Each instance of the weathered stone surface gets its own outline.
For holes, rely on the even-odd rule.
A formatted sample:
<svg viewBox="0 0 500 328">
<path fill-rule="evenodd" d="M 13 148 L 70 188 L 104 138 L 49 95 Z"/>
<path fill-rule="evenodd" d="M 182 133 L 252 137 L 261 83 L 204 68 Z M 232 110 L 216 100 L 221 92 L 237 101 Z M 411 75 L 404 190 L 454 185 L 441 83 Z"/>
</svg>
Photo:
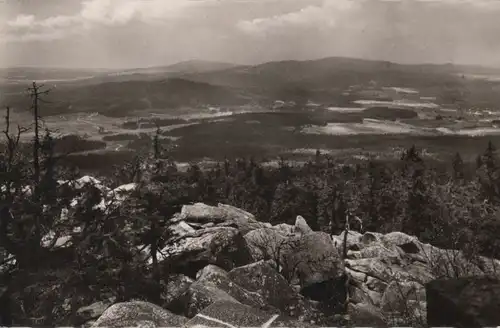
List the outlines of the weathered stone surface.
<svg viewBox="0 0 500 328">
<path fill-rule="evenodd" d="M 298 215 L 296 218 L 295 225 L 295 229 L 294 229 L 296 234 L 303 235 L 308 234 L 313 232 L 313 231 L 302 216 Z"/>
<path fill-rule="evenodd" d="M 346 267 L 347 267 L 354 271 L 361 272 L 367 275 L 378 279 L 384 282 L 388 283 L 392 279 L 392 275 L 387 268 L 387 264 L 383 262 L 380 258 L 364 258 L 357 260 L 352 260 L 346 259 Z"/>
<path fill-rule="evenodd" d="M 280 233 L 286 236 L 289 235 L 293 235 L 295 232 L 295 226 L 284 223 L 280 224 L 278 224 L 272 227 L 272 228 L 276 230 Z"/>
<path fill-rule="evenodd" d="M 365 292 L 370 298 L 372 302 L 375 306 L 380 307 L 381 301 L 383 294 L 379 292 L 371 290 L 368 288 L 363 288 L 363 289 Z"/>
<path fill-rule="evenodd" d="M 96 302 L 92 304 L 78 309 L 76 314 L 77 318 L 78 324 L 83 324 L 97 319 L 104 313 L 107 308 L 113 304 L 114 299 L 108 299 L 110 300 Z"/>
<path fill-rule="evenodd" d="M 198 278 L 195 284 L 212 284 L 232 297 L 243 304 L 251 306 L 255 308 L 269 310 L 273 308 L 264 301 L 262 296 L 255 292 L 248 291 L 232 281 L 226 271 L 213 265 L 209 265 L 203 269 L 197 274 Z"/>
<path fill-rule="evenodd" d="M 356 326 L 361 327 L 388 327 L 386 319 L 379 309 L 373 306 L 368 304 L 352 304 L 351 302 L 348 306 L 348 311 L 350 320 L 350 324 L 354 327 Z"/>
<path fill-rule="evenodd" d="M 138 301 L 133 301 L 131 302 L 117 303 L 106 309 L 106 310 L 92 326 L 93 327 L 110 327 L 115 328 L 136 327 L 147 328 L 182 326 L 188 319 L 174 314 L 156 305 L 150 303 Z"/>
<path fill-rule="evenodd" d="M 432 326 L 474 327 L 491 326 L 496 326 L 500 325 L 500 280 L 497 278 L 485 277 L 464 277 L 466 278 L 448 279 L 439 279 L 426 284 L 427 304 L 427 325 Z"/>
<path fill-rule="evenodd" d="M 360 246 L 361 242 L 362 234 L 356 231 L 350 230 L 347 234 L 347 239 L 346 243 L 347 249 L 358 250 L 360 250 Z M 338 250 L 340 254 L 342 254 L 343 248 L 344 239 L 345 231 L 343 231 L 340 235 L 332 237 L 334 245 Z"/>
<path fill-rule="evenodd" d="M 384 234 L 373 232 L 367 232 L 363 234 L 360 240 L 360 241 L 365 247 L 374 244 L 379 244 L 383 235 Z"/>
<path fill-rule="evenodd" d="M 366 280 L 366 285 L 369 289 L 377 292 L 382 293 L 384 292 L 388 285 L 386 282 L 384 282 L 377 278 L 370 276 L 368 276 Z"/>
<path fill-rule="evenodd" d="M 171 302 L 175 300 L 185 293 L 194 281 L 193 279 L 184 275 L 180 274 L 174 274 L 176 275 L 171 275 L 168 279 L 167 285 L 166 292 L 162 297 L 163 301 L 163 305 L 167 308 Z"/>
<path fill-rule="evenodd" d="M 169 229 L 174 233 L 162 251 L 166 256 L 159 256 L 160 261 L 168 260 L 170 272 L 188 275 L 169 282 L 168 295 L 162 295 L 162 305 L 176 313 L 182 313 L 193 318 L 192 323 L 205 320 L 208 325 L 214 325 L 214 321 L 201 314 L 208 308 L 217 309 L 214 304 L 225 304 L 217 315 L 224 323 L 233 320 L 235 324 L 243 320 L 231 317 L 232 309 L 246 313 L 241 307 L 255 311 L 287 314 L 308 321 L 303 323 L 308 325 L 318 308 L 332 314 L 343 309 L 343 302 L 346 298 L 344 272 L 349 278 L 349 308 L 352 324 L 374 326 L 397 323 L 412 325 L 416 322 L 408 318 L 426 317 L 425 291 L 421 286 L 439 277 L 461 275 L 500 274 L 500 262 L 478 257 L 473 264 L 462 252 L 441 249 L 421 242 L 415 237 L 399 232 L 393 232 L 386 234 L 350 231 L 347 236 L 347 260 L 340 259 L 343 249 L 344 233 L 331 237 L 327 234 L 313 231 L 302 216 L 297 216 L 295 225 L 281 224 L 275 226 L 257 221 L 252 214 L 228 205 L 209 206 L 199 203 L 185 206 L 173 219 Z M 454 295 L 450 301 L 467 319 L 480 311 L 474 302 L 457 303 Z M 141 320 L 138 324 L 155 326 L 154 320 Z M 480 290 L 488 296 L 476 298 L 481 301 L 497 299 Z M 134 189 L 134 185 L 124 185 L 125 195 Z M 274 318 L 272 326 L 287 319 Z M 85 318 L 92 320 L 97 315 L 93 314 Z M 255 324 L 261 326 L 265 323 L 257 320 Z M 324 307 L 327 303 L 334 306 Z"/>
<path fill-rule="evenodd" d="M 296 305 L 298 298 L 296 291 L 294 290 L 280 274 L 267 263 L 263 261 L 260 261 L 252 264 L 236 268 L 229 272 L 229 276 L 231 280 L 247 290 L 262 295 L 267 303 L 283 311 L 288 311 L 290 306 Z"/>
<path fill-rule="evenodd" d="M 397 251 L 393 250 L 390 249 L 380 244 L 373 244 L 366 247 L 362 248 L 359 252 L 361 258 L 387 257 L 398 257 L 399 255 Z"/>
<path fill-rule="evenodd" d="M 173 224 L 172 225 L 168 227 L 169 232 L 174 236 L 179 237 L 181 237 L 188 234 L 192 234 L 196 232 L 196 230 L 190 225 L 183 221 L 180 221 L 180 222 Z"/>
<path fill-rule="evenodd" d="M 421 284 L 414 282 L 404 282 L 392 281 L 388 286 L 385 291 L 381 300 L 380 306 L 382 310 L 390 312 L 403 312 L 407 310 L 409 301 L 416 301 L 420 302 L 426 300 L 425 289 Z"/>
<path fill-rule="evenodd" d="M 185 274 L 191 277 L 195 276 L 197 272 L 208 264 L 214 264 L 223 268 L 229 270 L 236 266 L 244 265 L 253 262 L 253 259 L 248 248 L 245 240 L 236 228 L 226 227 L 215 227 L 198 230 L 194 233 L 172 241 L 162 250 L 159 256 L 159 261 L 170 260 L 173 266 L 170 268 L 177 272 Z"/>
<path fill-rule="evenodd" d="M 211 264 L 210 264 L 197 272 L 196 277 L 197 281 L 208 281 L 212 282 L 222 278 L 223 279 L 228 277 L 228 272 L 223 269 L 215 265 Z"/>
<path fill-rule="evenodd" d="M 275 260 L 281 260 L 283 256 L 288 250 L 290 244 L 288 241 L 289 237 L 283 234 L 279 230 L 271 228 L 263 228 L 251 231 L 243 236 L 247 244 L 251 254 L 255 261 L 266 260 L 270 259 Z"/>
<path fill-rule="evenodd" d="M 346 268 L 345 267 L 345 272 L 349 275 L 351 279 L 356 281 L 360 283 L 362 283 L 366 282 L 368 277 L 365 273 L 351 270 L 352 269 Z"/>
<path fill-rule="evenodd" d="M 322 232 L 312 232 L 292 239 L 292 247 L 289 253 L 285 256 L 287 265 L 292 268 L 296 268 L 296 273 L 302 286 L 306 286 L 312 284 L 340 277 L 344 274 L 343 265 L 338 250 L 333 246 L 329 235 Z"/>
<path fill-rule="evenodd" d="M 411 242 L 420 243 L 416 237 L 415 236 L 411 236 L 404 233 L 403 232 L 395 231 L 396 232 L 391 232 L 382 236 L 381 238 L 383 243 L 391 245 L 401 245 L 406 244 Z"/>
<path fill-rule="evenodd" d="M 355 304 L 359 304 L 360 303 L 365 304 L 374 305 L 374 303 L 366 291 L 368 289 L 366 288 L 362 288 L 362 286 L 349 285 L 349 294 L 350 302 Z"/>
<path fill-rule="evenodd" d="M 314 324 L 299 322 L 274 312 L 264 312 L 245 305 L 228 302 L 216 302 L 202 311 L 183 326 L 187 328 L 202 327 L 287 327 L 314 327 Z"/>
<path fill-rule="evenodd" d="M 228 216 L 231 216 L 232 220 L 236 225 L 242 235 L 243 235 L 252 230 L 263 228 L 267 228 L 272 226 L 271 224 L 262 222 L 256 220 L 254 215 L 250 213 L 236 207 L 229 205 L 219 203 L 218 207 L 225 210 Z"/>
<path fill-rule="evenodd" d="M 176 217 L 174 221 L 185 221 L 188 223 L 196 223 L 201 224 L 212 223 L 216 224 L 227 223 L 233 223 L 243 235 L 252 230 L 269 226 L 264 223 L 257 221 L 253 215 L 245 211 L 229 205 L 220 204 L 216 207 L 207 205 L 202 203 L 195 203 L 197 204 L 183 206 L 180 214 Z"/>
<path fill-rule="evenodd" d="M 269 263 L 262 261 L 234 269 L 228 273 L 231 280 L 248 291 L 257 293 L 262 296 L 265 302 L 285 314 L 295 318 L 303 317 L 305 321 L 317 317 L 317 313 L 315 307 L 311 303 L 306 300 L 292 287 L 288 283 Z"/>
<path fill-rule="evenodd" d="M 208 282 L 202 283 L 195 282 L 189 287 L 187 291 L 176 300 L 172 302 L 168 308 L 189 318 L 193 317 L 202 310 L 212 304 L 218 301 L 225 301 L 239 303 L 237 300 L 230 295 L 213 284 Z"/>
</svg>

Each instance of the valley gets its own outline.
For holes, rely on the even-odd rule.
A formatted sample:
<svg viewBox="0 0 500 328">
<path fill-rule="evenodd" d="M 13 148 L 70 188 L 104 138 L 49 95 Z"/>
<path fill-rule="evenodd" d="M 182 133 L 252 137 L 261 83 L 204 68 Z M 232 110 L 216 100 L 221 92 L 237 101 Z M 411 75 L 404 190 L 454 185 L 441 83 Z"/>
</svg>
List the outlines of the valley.
<svg viewBox="0 0 500 328">
<path fill-rule="evenodd" d="M 56 132 L 59 137 L 76 135 L 83 147 L 76 145 L 71 152 L 77 162 L 85 155 L 116 162 L 150 150 L 151 137 L 159 126 L 163 145 L 168 154 L 180 162 L 196 162 L 220 160 L 226 157 L 253 157 L 272 162 L 281 156 L 300 161 L 307 160 L 311 155 L 309 150 L 318 149 L 325 153 L 335 154 L 336 159 L 345 160 L 376 158 L 389 159 L 399 156 L 394 153 L 415 144 L 426 154 L 436 159 L 448 160 L 456 151 L 457 143 L 465 160 L 472 161 L 478 148 L 483 148 L 489 140 L 500 140 L 500 113 L 496 107 L 500 102 L 500 82 L 493 79 L 478 79 L 471 67 L 443 65 L 401 65 L 393 63 L 341 58 L 327 58 L 322 60 L 273 62 L 255 66 L 245 66 L 199 61 L 186 62 L 164 67 L 116 71 L 42 71 L 26 68 L 3 72 L 4 77 L 0 86 L 0 100 L 2 107 L 11 106 L 13 124 L 30 125 L 29 100 L 24 91 L 28 85 L 28 78 L 33 78 L 50 90 L 42 109 L 45 126 Z M 26 133 L 23 140 L 29 141 L 33 134 Z M 478 75 L 485 73 L 477 68 Z"/>
</svg>

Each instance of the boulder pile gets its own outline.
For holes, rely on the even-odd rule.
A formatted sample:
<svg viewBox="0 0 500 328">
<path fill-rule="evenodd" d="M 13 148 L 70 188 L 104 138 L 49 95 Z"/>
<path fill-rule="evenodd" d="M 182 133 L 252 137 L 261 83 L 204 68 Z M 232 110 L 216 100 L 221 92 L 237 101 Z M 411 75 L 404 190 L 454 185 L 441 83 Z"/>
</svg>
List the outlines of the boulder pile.
<svg viewBox="0 0 500 328">
<path fill-rule="evenodd" d="M 138 300 L 118 303 L 108 299 L 83 307 L 77 312 L 84 327 L 156 327 L 175 326 L 190 327 L 213 326 L 291 327 L 343 325 L 349 323 L 355 326 L 420 326 L 443 323 L 439 314 L 441 306 L 446 306 L 447 313 L 462 313 L 464 322 L 490 324 L 495 318 L 484 321 L 477 319 L 484 311 L 478 292 L 498 289 L 498 280 L 491 278 L 500 272 L 500 261 L 481 257 L 470 259 L 459 251 L 442 249 L 421 242 L 415 237 L 399 232 L 384 233 L 345 231 L 338 236 L 312 230 L 303 217 L 298 216 L 294 225 L 283 224 L 273 225 L 259 221 L 250 213 L 225 204 L 214 206 L 198 203 L 185 206 L 170 220 L 169 239 L 157 255 L 160 264 L 169 268 L 167 291 L 162 297 L 162 303 L 156 305 Z M 107 189 L 88 177 L 84 176 L 106 194 L 103 206 L 112 200 L 119 205 L 137 186 L 133 184 L 121 186 L 113 190 Z M 71 242 L 71 236 L 58 236 L 48 233 L 44 241 L 62 248 Z M 467 293 L 478 300 L 475 309 L 466 309 L 470 304 L 457 292 L 460 286 L 468 286 Z M 437 279 L 465 277 L 490 277 L 470 283 L 456 279 L 448 284 L 433 282 Z M 138 245 L 144 252 L 144 260 L 153 263 L 148 249 Z M 497 307 L 500 303 L 491 292 L 487 298 Z M 343 259 L 344 247 L 347 247 L 347 257 Z"/>
<path fill-rule="evenodd" d="M 116 327 L 144 322 L 151 327 L 172 324 L 188 327 L 221 325 L 226 326 L 295 327 L 343 324 L 347 321 L 354 325 L 368 326 L 427 325 L 427 298 L 426 285 L 438 278 L 468 275 L 493 276 L 500 267 L 500 261 L 482 258 L 471 262 L 461 252 L 441 249 L 421 242 L 415 237 L 399 232 L 385 234 L 350 231 L 334 236 L 312 230 L 301 216 L 297 217 L 295 225 L 280 224 L 275 226 L 257 221 L 252 214 L 228 205 L 209 206 L 201 203 L 184 206 L 181 212 L 174 216 L 170 227 L 172 238 L 159 255 L 160 260 L 174 263 L 175 278 L 172 282 L 162 308 L 135 302 L 115 304 L 107 309 L 93 325 Z M 347 233 L 347 258 L 342 260 L 344 233 Z M 136 313 L 119 316 L 116 320 L 117 310 Z"/>
</svg>

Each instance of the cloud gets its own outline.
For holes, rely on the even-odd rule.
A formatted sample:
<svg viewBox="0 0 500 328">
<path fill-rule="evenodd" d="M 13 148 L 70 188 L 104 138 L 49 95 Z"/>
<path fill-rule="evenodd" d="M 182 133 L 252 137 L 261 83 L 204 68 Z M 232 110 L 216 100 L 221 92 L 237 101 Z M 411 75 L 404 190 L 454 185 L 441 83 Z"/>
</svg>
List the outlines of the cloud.
<svg viewBox="0 0 500 328">
<path fill-rule="evenodd" d="M 313 22 L 316 24 L 320 22 L 329 26 L 335 26 L 335 21 L 334 17 L 326 15 L 320 7 L 310 6 L 300 10 L 300 11 L 263 18 L 258 18 L 251 20 L 245 20 L 238 22 L 237 26 L 242 30 L 249 33 L 260 33 L 285 27 L 298 26 L 305 27 L 309 25 Z"/>
<path fill-rule="evenodd" d="M 127 0 L 82 0 L 79 8 L 73 15 L 56 15 L 45 18 L 39 18 L 34 15 L 20 14 L 0 27 L 3 41 L 18 42 L 40 40 L 51 40 L 55 38 L 63 38 L 79 32 L 102 26 L 123 26 L 133 22 L 141 22 L 147 24 L 155 24 L 182 19 L 188 19 L 194 9 L 210 6 L 225 6 L 246 5 L 281 2 L 284 9 L 289 3 L 302 3 L 301 8 L 290 12 L 279 13 L 274 15 L 246 18 L 239 12 L 235 12 L 236 16 L 241 15 L 235 24 L 239 30 L 252 35 L 265 35 L 269 33 L 280 33 L 289 28 L 302 28 L 331 29 L 337 27 L 340 21 L 348 21 L 349 15 L 358 11 L 367 11 L 367 7 L 372 7 L 374 3 L 387 3 L 396 6 L 400 4 L 406 5 L 416 3 L 432 6 L 443 5 L 458 7 L 467 7 L 485 11 L 500 7 L 500 0 L 279 0 Z"/>
<path fill-rule="evenodd" d="M 80 10 L 73 15 L 58 15 L 38 20 L 34 15 L 21 14 L 6 23 L 2 29 L 3 42 L 19 42 L 39 40 L 51 40 L 65 37 L 86 29 L 91 29 L 98 26 L 122 26 L 134 21 L 139 21 L 145 23 L 157 23 L 180 18 L 188 9 L 208 4 L 218 3 L 218 0 L 86 0 L 81 2 Z"/>
<path fill-rule="evenodd" d="M 0 44 L 0 55 L 17 64 L 23 63 L 77 66 L 128 67 L 169 63 L 202 56 L 204 59 L 248 63 L 287 59 L 306 59 L 331 56 L 349 56 L 405 62 L 479 62 L 500 63 L 496 55 L 500 49 L 498 16 L 500 7 L 500 0 L 80 0 L 50 0 L 54 5 L 48 9 L 34 0 L 28 5 L 16 7 L 9 5 L 9 12 L 3 10 L 0 0 L 0 43 L 12 43 L 7 46 Z"/>
<path fill-rule="evenodd" d="M 7 25 L 14 28 L 19 28 L 30 27 L 35 21 L 35 16 L 33 15 L 18 15 L 14 20 L 7 22 Z"/>
<path fill-rule="evenodd" d="M 188 8 L 208 1 L 172 0 L 167 1 L 163 0 L 150 0 L 146 1 L 140 0 L 91 0 L 82 2 L 82 8 L 80 15 L 85 21 L 113 25 L 118 24 L 126 24 L 132 20 L 137 19 L 146 22 L 159 19 L 171 19 L 176 17 Z"/>
<path fill-rule="evenodd" d="M 297 11 L 275 16 L 257 18 L 250 20 L 242 20 L 238 22 L 237 26 L 240 30 L 250 34 L 265 34 L 289 28 L 300 27 L 317 27 L 330 28 L 338 26 L 337 21 L 340 19 L 347 21 L 346 17 L 357 12 L 364 12 L 365 16 L 369 16 L 369 12 L 378 5 L 387 5 L 395 7 L 400 6 L 406 6 L 410 7 L 416 5 L 427 6 L 445 6 L 467 10 L 478 10 L 487 11 L 500 9 L 500 0 L 324 0 L 321 4 L 305 7 Z M 371 17 L 365 17 L 369 21 Z M 350 22 L 355 24 L 360 22 Z"/>
<path fill-rule="evenodd" d="M 316 27 L 329 28 L 335 27 L 339 18 L 349 12 L 360 9 L 365 0 L 324 0 L 321 4 L 308 6 L 297 11 L 275 16 L 238 21 L 237 27 L 242 31 L 253 34 L 258 34 L 269 33 L 278 30 L 297 27 L 302 28 Z"/>
<path fill-rule="evenodd" d="M 432 5 L 443 6 L 455 6 L 455 7 L 459 6 L 465 8 L 470 8 L 480 10 L 495 10 L 500 9 L 500 0 L 377 0 L 383 2 L 384 2 L 415 3 L 420 3 Z"/>
</svg>

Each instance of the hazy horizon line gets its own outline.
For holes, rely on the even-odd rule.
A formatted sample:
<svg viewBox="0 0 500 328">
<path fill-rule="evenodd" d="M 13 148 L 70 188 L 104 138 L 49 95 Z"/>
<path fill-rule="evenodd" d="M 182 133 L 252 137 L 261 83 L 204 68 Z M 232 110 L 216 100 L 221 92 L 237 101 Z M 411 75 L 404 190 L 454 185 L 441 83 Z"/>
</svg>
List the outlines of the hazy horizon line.
<svg viewBox="0 0 500 328">
<path fill-rule="evenodd" d="M 441 62 L 404 62 L 381 59 L 375 59 L 351 56 L 328 56 L 326 57 L 322 57 L 306 59 L 280 59 L 249 63 L 244 63 L 230 62 L 222 60 L 202 59 L 190 59 L 169 63 L 151 65 L 145 66 L 113 67 L 95 67 L 59 66 L 45 66 L 27 65 L 5 66 L 0 65 L 0 70 L 13 69 L 44 69 L 84 71 L 118 71 L 140 69 L 149 69 L 162 67 L 166 68 L 180 64 L 192 62 L 200 62 L 233 65 L 234 67 L 245 66 L 253 67 L 269 63 L 290 62 L 298 62 L 319 61 L 329 59 L 344 59 L 357 60 L 371 62 L 385 62 L 398 65 L 409 66 L 444 66 L 449 65 L 456 66 L 480 68 L 487 69 L 500 69 L 500 66 L 486 65 L 475 63 Z"/>
</svg>

